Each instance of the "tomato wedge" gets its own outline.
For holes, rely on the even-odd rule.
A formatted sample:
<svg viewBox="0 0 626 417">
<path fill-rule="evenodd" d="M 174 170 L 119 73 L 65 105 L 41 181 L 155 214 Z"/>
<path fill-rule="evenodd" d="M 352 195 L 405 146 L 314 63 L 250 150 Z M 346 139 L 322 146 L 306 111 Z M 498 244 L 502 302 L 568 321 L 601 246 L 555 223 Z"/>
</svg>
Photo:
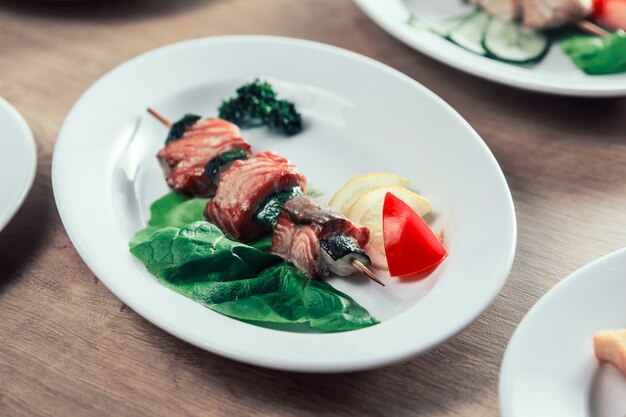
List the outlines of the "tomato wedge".
<svg viewBox="0 0 626 417">
<path fill-rule="evenodd" d="M 599 16 L 603 14 L 604 8 L 606 1 L 607 0 L 592 0 L 592 12 L 594 16 Z"/>
<path fill-rule="evenodd" d="M 612 28 L 626 30 L 626 0 L 593 0 L 593 14 L 599 21 L 599 22 Z"/>
<path fill-rule="evenodd" d="M 439 265 L 447 255 L 446 249 L 422 218 L 410 207 L 400 199 L 389 192 L 385 196 L 383 211 L 383 232 L 384 244 L 389 270 L 391 276 L 400 276 L 416 274 Z"/>
</svg>

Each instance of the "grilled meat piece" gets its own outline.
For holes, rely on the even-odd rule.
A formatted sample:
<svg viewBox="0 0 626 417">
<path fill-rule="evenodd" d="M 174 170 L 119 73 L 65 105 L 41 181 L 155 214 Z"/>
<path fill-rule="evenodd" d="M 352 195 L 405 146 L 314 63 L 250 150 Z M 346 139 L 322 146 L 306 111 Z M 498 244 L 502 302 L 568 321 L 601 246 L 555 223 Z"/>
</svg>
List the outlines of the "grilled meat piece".
<svg viewBox="0 0 626 417">
<path fill-rule="evenodd" d="M 527 26 L 536 28 L 555 27 L 571 22 L 575 22 L 582 19 L 591 13 L 592 9 L 592 0 L 521 0 L 523 13 L 523 24 Z"/>
<path fill-rule="evenodd" d="M 220 177 L 220 184 L 214 198 L 208 202 L 204 212 L 207 219 L 216 225 L 225 233 L 231 237 L 244 242 L 251 241 L 270 231 L 270 226 L 257 222 L 253 218 L 256 209 L 270 194 L 295 187 L 299 187 L 305 192 L 307 183 L 305 177 L 286 159 L 272 152 L 261 152 L 245 160 L 236 160 Z"/>
<path fill-rule="evenodd" d="M 470 0 L 470 3 L 480 6 L 488 13 L 494 16 L 507 20 L 514 20 L 520 18 L 525 26 L 536 28 L 542 28 L 555 27 L 582 19 L 591 13 L 592 9 L 592 0 Z"/>
<path fill-rule="evenodd" d="M 240 132 L 237 126 L 229 122 L 220 119 L 208 118 L 197 122 L 185 130 L 184 134 L 178 139 L 170 141 L 157 155 L 165 174 L 168 185 L 176 191 L 189 196 L 210 196 L 214 194 L 216 189 L 216 184 L 205 175 L 205 165 L 214 157 L 224 152 L 232 150 L 240 150 L 251 153 L 251 146 L 239 136 Z"/>
<path fill-rule="evenodd" d="M 328 207 L 316 202 L 306 195 L 299 195 L 294 197 L 286 203 L 276 225 L 272 240 L 272 253 L 292 262 L 310 277 L 324 276 L 333 273 L 344 276 L 357 272 L 352 265 L 352 261 L 358 259 L 367 266 L 370 262 L 369 258 L 361 248 L 366 245 L 369 240 L 369 229 L 355 225 L 346 218 L 333 211 Z"/>
<path fill-rule="evenodd" d="M 470 3 L 480 6 L 488 13 L 494 16 L 507 20 L 514 20 L 520 16 L 521 8 L 521 0 L 471 0 Z"/>
</svg>

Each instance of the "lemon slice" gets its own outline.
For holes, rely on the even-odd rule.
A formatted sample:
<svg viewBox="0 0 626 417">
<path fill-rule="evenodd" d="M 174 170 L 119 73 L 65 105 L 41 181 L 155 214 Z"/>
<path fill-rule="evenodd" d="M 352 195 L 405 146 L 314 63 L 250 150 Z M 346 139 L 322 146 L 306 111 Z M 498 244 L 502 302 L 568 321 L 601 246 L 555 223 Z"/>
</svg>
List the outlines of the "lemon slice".
<svg viewBox="0 0 626 417">
<path fill-rule="evenodd" d="M 353 222 L 369 227 L 379 223 L 382 227 L 382 212 L 385 196 L 389 191 L 402 200 L 414 210 L 422 217 L 429 213 L 432 209 L 431 204 L 425 199 L 416 193 L 398 185 L 389 185 L 372 189 L 363 194 L 352 206 L 346 216 Z"/>
<path fill-rule="evenodd" d="M 384 247 L 383 226 L 382 214 L 385 196 L 389 191 L 406 203 L 422 217 L 429 213 L 432 209 L 431 204 L 425 199 L 419 195 L 407 189 L 397 185 L 382 186 L 369 191 L 362 195 L 352 206 L 347 215 L 350 220 L 360 225 L 368 227 L 370 231 L 370 239 L 368 246 L 375 250 L 384 257 L 385 251 Z M 375 261 L 375 266 L 380 267 L 382 261 Z"/>
<path fill-rule="evenodd" d="M 387 173 L 377 172 L 356 177 L 347 182 L 344 186 L 335 193 L 329 204 L 332 209 L 344 215 L 347 215 L 354 203 L 362 197 L 366 193 L 375 188 L 391 185 L 408 186 L 410 182 L 406 179 L 396 175 Z"/>
</svg>

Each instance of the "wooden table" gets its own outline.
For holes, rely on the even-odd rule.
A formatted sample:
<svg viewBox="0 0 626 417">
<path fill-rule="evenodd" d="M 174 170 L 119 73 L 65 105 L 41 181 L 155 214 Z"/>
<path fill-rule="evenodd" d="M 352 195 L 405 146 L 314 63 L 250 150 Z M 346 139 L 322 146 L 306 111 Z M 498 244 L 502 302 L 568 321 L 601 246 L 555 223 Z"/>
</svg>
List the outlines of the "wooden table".
<svg viewBox="0 0 626 417">
<path fill-rule="evenodd" d="M 511 89 L 475 78 L 447 67 L 408 48 L 382 31 L 348 0 L 151 0 L 23 4 L 0 2 L 0 93 L 21 111 L 32 127 L 38 144 L 39 168 L 33 189 L 19 214 L 0 235 L 0 416 L 192 416 L 301 415 L 498 416 L 498 372 L 505 346 L 519 321 L 540 296 L 569 273 L 600 256 L 624 246 L 626 225 L 626 99 L 579 99 L 548 96 Z M 90 84 L 113 67 L 143 51 L 183 39 L 235 33 L 284 35 L 326 42 L 373 57 L 415 78 L 445 99 L 471 123 L 487 142 L 501 165 L 513 191 L 519 224 L 518 254 L 508 283 L 491 308 L 461 335 L 428 354 L 402 364 L 368 372 L 339 375 L 309 375 L 273 371 L 240 364 L 197 349 L 161 331 L 124 306 L 92 274 L 70 244 L 56 210 L 51 186 L 50 165 L 54 143 L 62 121 L 76 99 Z"/>
</svg>

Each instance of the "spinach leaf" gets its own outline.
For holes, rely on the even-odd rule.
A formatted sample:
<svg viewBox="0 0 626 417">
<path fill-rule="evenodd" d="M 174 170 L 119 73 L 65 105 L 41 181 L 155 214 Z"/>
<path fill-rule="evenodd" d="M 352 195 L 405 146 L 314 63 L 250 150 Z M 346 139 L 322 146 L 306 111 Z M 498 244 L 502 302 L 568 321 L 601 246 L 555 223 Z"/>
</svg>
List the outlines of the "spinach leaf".
<svg viewBox="0 0 626 417">
<path fill-rule="evenodd" d="M 311 328 L 323 331 L 340 331 L 353 330 L 379 323 L 367 311 L 348 296 L 336 290 L 324 281 L 311 279 L 291 264 L 282 263 L 264 270 L 255 278 L 223 282 L 206 281 L 174 286 L 175 290 L 215 311 L 231 317 L 246 321 L 291 324 L 309 324 Z"/>
<path fill-rule="evenodd" d="M 252 247 L 229 239 L 215 226 L 205 221 L 197 221 L 181 228 L 175 227 L 167 227 L 158 230 L 145 239 L 140 240 L 134 239 L 130 246 L 130 252 L 143 262 L 149 271 L 157 277 L 172 283 L 211 281 L 227 281 L 253 277 L 260 271 L 280 261 L 280 258 Z"/>
<path fill-rule="evenodd" d="M 561 44 L 563 50 L 581 70 L 590 75 L 605 75 L 626 72 L 626 32 L 619 31 L 605 37 L 577 35 L 564 40 Z"/>
<path fill-rule="evenodd" d="M 203 219 L 203 210 L 207 199 L 185 199 L 172 192 L 156 201 L 151 208 L 151 218 L 146 228 L 138 232 L 130 243 L 130 250 L 164 285 L 217 312 L 244 321 L 265 324 L 307 324 L 313 329 L 327 332 L 353 330 L 378 323 L 366 310 L 348 296 L 336 290 L 324 281 L 311 279 L 292 265 L 269 253 L 271 245 L 271 234 L 249 245 L 230 240 L 215 226 Z"/>
<path fill-rule="evenodd" d="M 196 221 L 206 220 L 203 214 L 205 206 L 209 199 L 198 198 L 188 199 L 174 192 L 171 192 L 153 203 L 150 209 L 150 220 L 145 228 L 137 232 L 131 243 L 144 241 L 148 237 L 156 231 L 169 226 L 178 227 L 182 227 Z"/>
</svg>

